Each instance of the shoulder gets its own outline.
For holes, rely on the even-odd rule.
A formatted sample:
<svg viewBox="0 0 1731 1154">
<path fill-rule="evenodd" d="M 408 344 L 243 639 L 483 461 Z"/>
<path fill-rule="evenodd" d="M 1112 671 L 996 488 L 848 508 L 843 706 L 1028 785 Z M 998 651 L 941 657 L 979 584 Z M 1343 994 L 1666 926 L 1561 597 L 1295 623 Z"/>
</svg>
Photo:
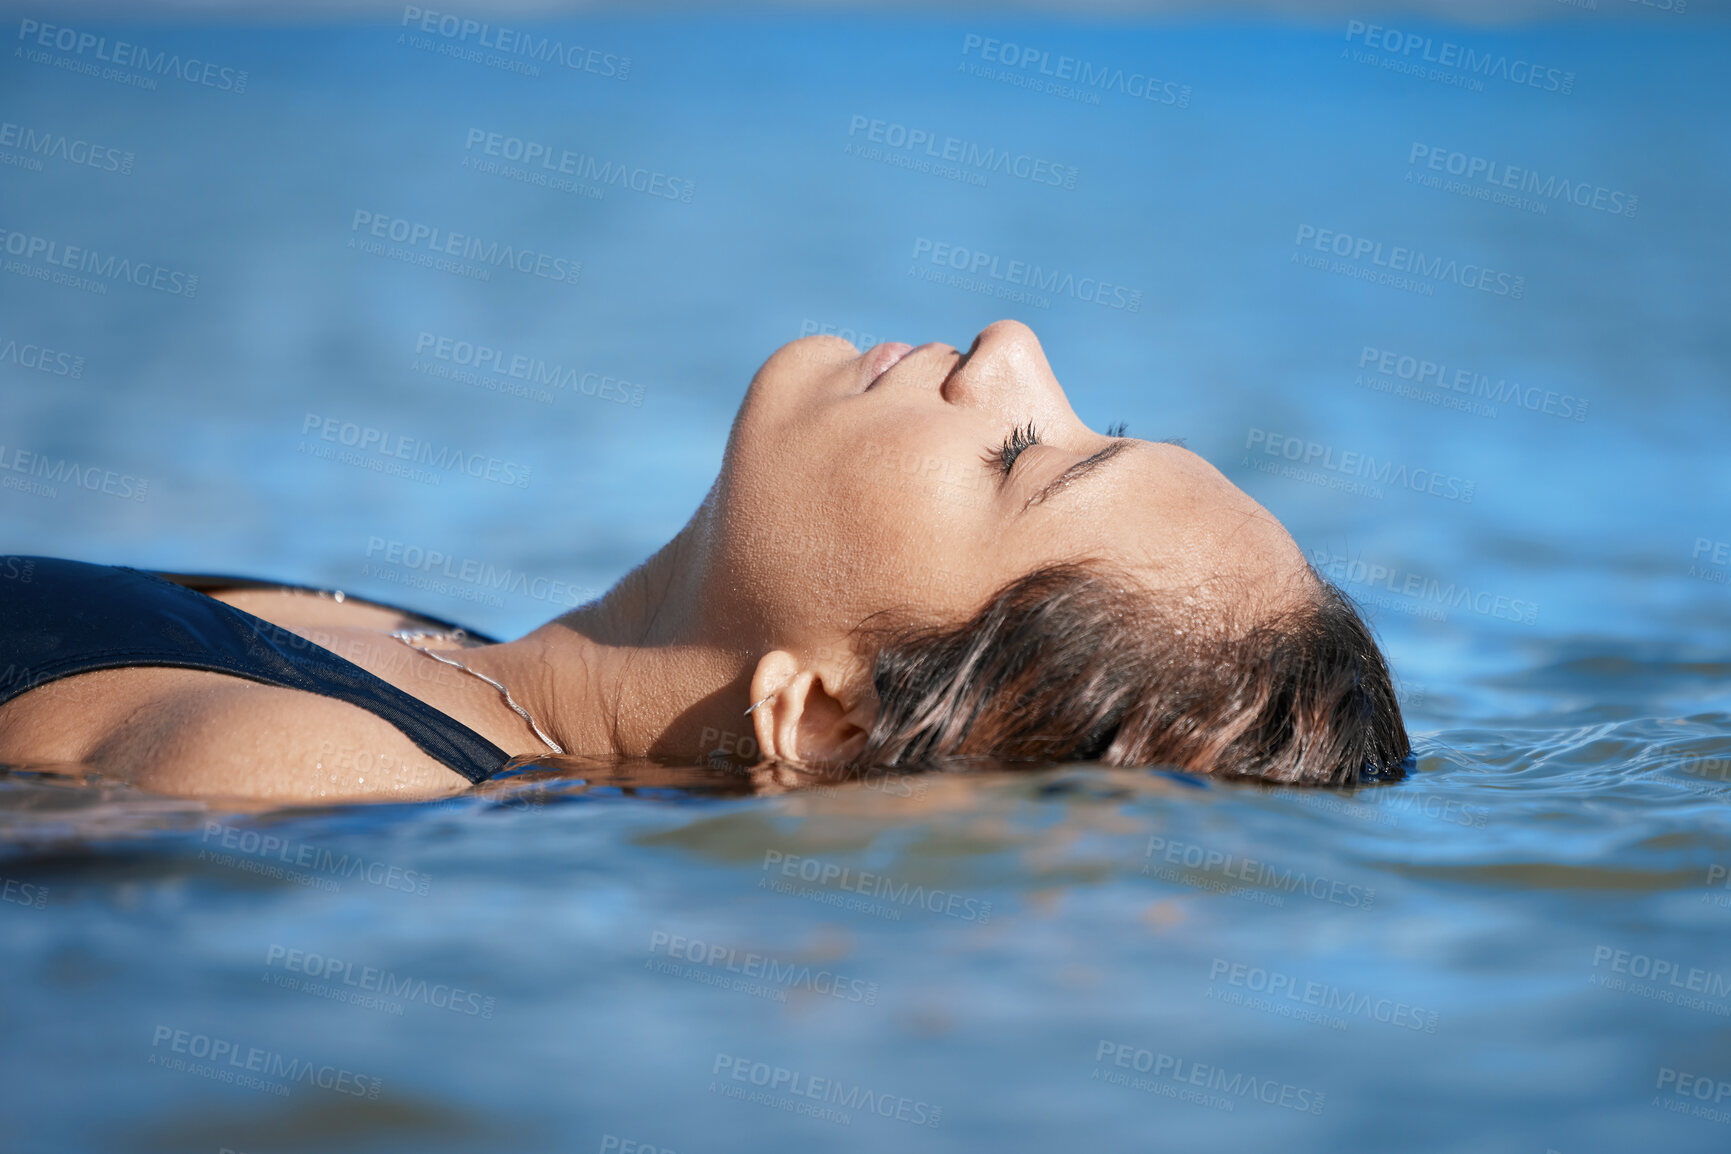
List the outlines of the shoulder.
<svg viewBox="0 0 1731 1154">
<path fill-rule="evenodd" d="M 88 760 L 97 770 L 158 793 L 268 801 L 416 800 L 451 795 L 468 787 L 468 781 L 433 759 L 390 723 L 351 704 L 312 693 L 257 684 L 219 674 L 183 671 L 187 682 L 114 727 L 90 752 Z"/>
<path fill-rule="evenodd" d="M 290 589 L 245 589 L 212 589 L 207 595 L 232 607 L 287 629 L 358 628 L 387 632 L 398 629 L 427 627 L 431 622 L 407 611 L 352 598 L 341 601 Z"/>
</svg>

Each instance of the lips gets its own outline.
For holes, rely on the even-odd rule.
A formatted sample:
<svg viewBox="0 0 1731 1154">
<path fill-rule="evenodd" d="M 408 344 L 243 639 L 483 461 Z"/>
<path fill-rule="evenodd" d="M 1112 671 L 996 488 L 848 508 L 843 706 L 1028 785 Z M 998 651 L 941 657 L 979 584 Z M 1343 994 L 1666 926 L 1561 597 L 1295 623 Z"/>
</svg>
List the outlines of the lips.
<svg viewBox="0 0 1731 1154">
<path fill-rule="evenodd" d="M 879 379 L 908 354 L 913 351 L 913 346 L 900 342 L 888 342 L 874 346 L 862 358 L 862 377 L 865 383 L 861 391 L 869 390 Z"/>
</svg>

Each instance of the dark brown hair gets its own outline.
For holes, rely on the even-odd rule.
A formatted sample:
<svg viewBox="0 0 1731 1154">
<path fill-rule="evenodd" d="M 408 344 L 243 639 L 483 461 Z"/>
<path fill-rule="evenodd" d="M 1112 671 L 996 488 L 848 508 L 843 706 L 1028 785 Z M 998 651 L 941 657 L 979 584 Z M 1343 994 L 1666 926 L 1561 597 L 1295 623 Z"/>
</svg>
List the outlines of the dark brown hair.
<svg viewBox="0 0 1731 1154">
<path fill-rule="evenodd" d="M 1314 588 L 1247 627 L 1198 620 L 1095 562 L 1071 562 L 1044 567 L 1005 585 L 961 625 L 869 624 L 862 632 L 876 647 L 871 673 L 880 707 L 857 765 L 913 767 L 961 757 L 1001 762 L 1089 761 L 1112 766 L 1167 766 L 1199 773 L 1300 784 L 1343 784 L 1401 776 L 1411 751 L 1389 672 L 1369 630 L 1348 598 L 1313 570 Z"/>
</svg>

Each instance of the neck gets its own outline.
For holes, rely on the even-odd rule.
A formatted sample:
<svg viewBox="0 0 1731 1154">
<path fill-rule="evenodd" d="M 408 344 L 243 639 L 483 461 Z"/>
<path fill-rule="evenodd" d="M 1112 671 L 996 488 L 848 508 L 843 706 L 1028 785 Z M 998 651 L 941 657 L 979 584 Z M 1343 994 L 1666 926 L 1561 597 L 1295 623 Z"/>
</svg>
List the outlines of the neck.
<svg viewBox="0 0 1731 1154">
<path fill-rule="evenodd" d="M 569 755 L 660 757 L 695 762 L 720 744 L 735 749 L 752 728 L 743 714 L 758 653 L 710 633 L 702 604 L 706 546 L 701 514 L 658 552 L 615 585 L 603 598 L 553 620 L 520 639 L 474 651 L 472 664 L 510 687 L 513 695 Z M 546 752 L 525 724 L 520 752 Z"/>
</svg>

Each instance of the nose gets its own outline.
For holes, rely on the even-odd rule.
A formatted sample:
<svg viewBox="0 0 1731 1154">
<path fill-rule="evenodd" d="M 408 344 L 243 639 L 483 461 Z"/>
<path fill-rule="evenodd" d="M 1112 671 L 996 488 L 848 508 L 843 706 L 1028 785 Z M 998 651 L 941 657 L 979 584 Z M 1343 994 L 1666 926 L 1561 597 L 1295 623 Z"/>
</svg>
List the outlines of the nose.
<svg viewBox="0 0 1731 1154">
<path fill-rule="evenodd" d="M 1042 420 L 1049 424 L 1074 415 L 1048 363 L 1037 336 L 1027 325 L 1015 320 L 999 320 L 980 331 L 966 357 L 945 382 L 942 391 L 945 400 L 954 404 L 984 409 L 1012 421 Z"/>
</svg>

